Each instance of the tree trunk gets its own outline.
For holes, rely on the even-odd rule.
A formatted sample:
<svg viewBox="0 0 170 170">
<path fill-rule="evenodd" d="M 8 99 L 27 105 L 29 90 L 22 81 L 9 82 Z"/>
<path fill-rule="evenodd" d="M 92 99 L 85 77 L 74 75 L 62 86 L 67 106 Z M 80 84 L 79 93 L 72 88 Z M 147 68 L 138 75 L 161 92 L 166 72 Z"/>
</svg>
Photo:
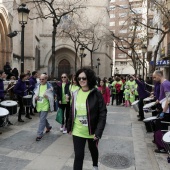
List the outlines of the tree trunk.
<svg viewBox="0 0 170 170">
<path fill-rule="evenodd" d="M 91 63 L 91 68 L 93 71 L 93 53 L 94 52 L 90 51 Z"/>
<path fill-rule="evenodd" d="M 77 56 L 78 50 L 79 49 L 75 48 L 76 53 L 75 54 L 75 74 L 77 71 L 77 62 L 78 54 Z"/>
<path fill-rule="evenodd" d="M 53 23 L 53 27 L 52 38 L 52 65 L 51 78 L 54 78 L 55 66 L 55 46 L 56 38 L 55 40 L 56 36 L 57 28 L 56 27 Z"/>
</svg>

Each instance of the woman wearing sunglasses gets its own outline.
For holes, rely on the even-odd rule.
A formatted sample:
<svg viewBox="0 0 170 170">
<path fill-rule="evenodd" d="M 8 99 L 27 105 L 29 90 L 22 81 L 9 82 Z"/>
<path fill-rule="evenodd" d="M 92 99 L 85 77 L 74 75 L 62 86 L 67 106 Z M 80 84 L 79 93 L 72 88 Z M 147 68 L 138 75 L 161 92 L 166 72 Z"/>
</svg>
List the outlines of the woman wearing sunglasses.
<svg viewBox="0 0 170 170">
<path fill-rule="evenodd" d="M 62 124 L 60 128 L 60 131 L 64 133 L 62 134 L 66 134 L 67 132 L 67 124 L 69 115 L 70 105 L 69 91 L 69 87 L 70 83 L 69 83 L 67 74 L 65 73 L 64 72 L 61 76 L 61 82 L 57 83 L 57 99 L 59 108 L 61 108 L 63 112 L 63 120 Z M 65 112 L 65 117 L 64 115 Z M 66 117 L 66 121 L 65 119 Z"/>
<path fill-rule="evenodd" d="M 74 150 L 75 154 L 74 165 L 74 170 L 82 170 L 83 168 L 84 152 L 86 141 L 88 141 L 89 149 L 90 150 L 93 162 L 93 168 L 94 170 L 98 170 L 98 144 L 99 140 L 101 137 L 105 126 L 106 120 L 107 111 L 106 106 L 101 93 L 95 88 L 97 80 L 97 79 L 94 72 L 90 69 L 83 68 L 83 69 L 78 70 L 76 74 L 76 79 L 77 85 L 81 88 L 79 89 L 73 93 L 72 103 L 70 111 L 70 115 L 68 123 L 68 128 L 67 130 L 69 134 L 72 134 L 73 138 Z"/>
</svg>

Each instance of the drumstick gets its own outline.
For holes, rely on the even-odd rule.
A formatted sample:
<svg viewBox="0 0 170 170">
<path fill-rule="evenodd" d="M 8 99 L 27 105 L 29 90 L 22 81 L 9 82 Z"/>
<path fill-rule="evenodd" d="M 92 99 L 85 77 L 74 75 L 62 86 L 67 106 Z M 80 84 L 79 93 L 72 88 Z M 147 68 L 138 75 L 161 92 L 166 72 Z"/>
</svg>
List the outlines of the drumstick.
<svg viewBox="0 0 170 170">
<path fill-rule="evenodd" d="M 25 92 L 29 89 L 27 89 L 23 92 Z M 31 84 L 30 88 L 32 86 Z"/>
<path fill-rule="evenodd" d="M 16 85 L 14 85 L 10 87 L 7 91 L 8 91 L 14 87 Z"/>
</svg>

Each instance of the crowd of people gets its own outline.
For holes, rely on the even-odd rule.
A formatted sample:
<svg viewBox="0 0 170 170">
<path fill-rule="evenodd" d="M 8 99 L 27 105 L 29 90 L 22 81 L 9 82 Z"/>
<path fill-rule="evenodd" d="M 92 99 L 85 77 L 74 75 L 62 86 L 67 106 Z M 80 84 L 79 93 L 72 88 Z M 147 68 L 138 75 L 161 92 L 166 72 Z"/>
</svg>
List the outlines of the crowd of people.
<svg viewBox="0 0 170 170">
<path fill-rule="evenodd" d="M 41 141 L 45 127 L 46 129 L 45 133 L 49 133 L 51 131 L 52 127 L 47 119 L 48 112 L 56 110 L 59 108 L 62 110 L 62 122 L 59 130 L 64 134 L 68 133 L 73 136 L 73 140 L 75 156 L 74 163 L 74 170 L 81 170 L 83 166 L 84 153 L 86 140 L 88 143 L 92 158 L 94 170 L 98 170 L 98 144 L 99 140 L 102 136 L 103 131 L 105 127 L 107 114 L 107 106 L 112 105 L 124 107 L 132 107 L 133 103 L 138 100 L 139 113 L 137 116 L 139 121 L 143 121 L 145 118 L 145 114 L 143 109 L 144 105 L 144 99 L 150 96 L 153 97 L 157 104 L 162 102 L 170 92 L 170 82 L 164 78 L 162 71 L 157 70 L 153 73 L 154 89 L 151 82 L 145 82 L 140 75 L 137 76 L 129 75 L 125 77 L 119 76 L 115 76 L 108 79 L 106 77 L 102 79 L 96 77 L 95 73 L 91 69 L 83 68 L 77 71 L 75 75 L 68 76 L 66 73 L 63 73 L 60 80 L 55 80 L 51 81 L 46 73 L 40 74 L 36 71 L 32 71 L 32 75 L 29 70 L 26 74 L 12 74 L 12 70 L 7 62 L 7 65 L 4 71 L 0 71 L 0 100 L 4 101 L 7 92 L 10 100 L 16 100 L 19 106 L 18 113 L 18 122 L 24 123 L 23 116 L 24 114 L 27 119 L 32 119 L 35 113 L 39 113 L 39 125 L 37 133 L 36 141 Z M 158 118 L 154 123 L 154 138 L 153 142 L 157 145 L 158 149 L 155 151 L 161 153 L 162 150 L 166 151 L 161 143 L 160 132 L 163 137 L 162 128 L 168 128 L 161 125 L 161 120 L 170 121 L 168 99 L 162 108 L 155 111 Z M 31 96 L 31 103 L 27 105 L 23 102 L 27 95 Z M 5 90 L 3 82 L 6 79 L 10 80 L 7 88 Z M 12 124 L 8 117 L 8 124 L 12 126 Z"/>
</svg>

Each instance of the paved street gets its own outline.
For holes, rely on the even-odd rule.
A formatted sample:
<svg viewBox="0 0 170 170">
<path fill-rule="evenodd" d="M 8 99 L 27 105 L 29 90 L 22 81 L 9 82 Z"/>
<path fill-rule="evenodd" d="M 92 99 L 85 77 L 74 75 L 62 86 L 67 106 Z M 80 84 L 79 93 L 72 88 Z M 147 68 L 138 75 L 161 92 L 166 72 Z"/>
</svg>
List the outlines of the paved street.
<svg viewBox="0 0 170 170">
<path fill-rule="evenodd" d="M 0 170 L 72 170 L 74 154 L 73 152 L 72 137 L 66 134 L 64 136 L 59 130 L 59 125 L 55 121 L 55 112 L 49 114 L 49 121 L 53 126 L 52 130 L 49 134 L 45 134 L 43 138 L 39 143 L 35 141 L 38 124 L 38 117 L 34 116 L 32 120 L 25 119 L 26 123 L 18 123 L 16 115 L 10 117 L 10 119 L 14 124 L 13 126 L 9 126 L 1 129 L 3 133 L 0 137 Z M 108 106 L 108 114 L 106 127 L 102 139 L 99 144 L 100 158 L 100 170 L 126 169 L 127 170 L 170 170 L 170 164 L 166 162 L 167 155 L 155 154 L 153 151 L 156 147 L 152 144 L 153 134 L 146 134 L 144 124 L 137 121 L 136 114 L 133 109 L 129 108 L 113 106 Z M 92 169 L 90 153 L 87 148 L 84 164 L 84 170 L 90 170 Z M 149 115 L 145 116 L 149 118 Z"/>
</svg>

